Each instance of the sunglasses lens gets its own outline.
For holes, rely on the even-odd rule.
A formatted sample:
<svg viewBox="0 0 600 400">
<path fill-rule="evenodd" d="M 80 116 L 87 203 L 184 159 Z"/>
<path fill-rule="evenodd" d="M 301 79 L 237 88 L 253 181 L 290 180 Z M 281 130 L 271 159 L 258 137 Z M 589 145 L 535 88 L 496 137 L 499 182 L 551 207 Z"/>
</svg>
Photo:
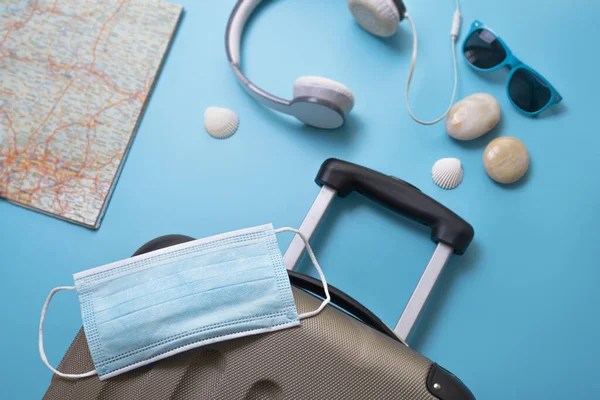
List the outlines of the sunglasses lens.
<svg viewBox="0 0 600 400">
<path fill-rule="evenodd" d="M 508 86 L 509 95 L 516 106 L 526 112 L 533 113 L 541 110 L 548 104 L 552 96 L 551 91 L 547 85 L 537 76 L 533 72 L 519 67 L 513 74 Z"/>
<path fill-rule="evenodd" d="M 485 29 L 479 29 L 472 32 L 472 33 L 467 39 L 464 46 L 464 52 L 467 59 L 473 66 L 482 69 L 489 69 L 498 66 L 506 59 L 507 55 L 506 51 L 501 43 L 493 33 Z"/>
</svg>

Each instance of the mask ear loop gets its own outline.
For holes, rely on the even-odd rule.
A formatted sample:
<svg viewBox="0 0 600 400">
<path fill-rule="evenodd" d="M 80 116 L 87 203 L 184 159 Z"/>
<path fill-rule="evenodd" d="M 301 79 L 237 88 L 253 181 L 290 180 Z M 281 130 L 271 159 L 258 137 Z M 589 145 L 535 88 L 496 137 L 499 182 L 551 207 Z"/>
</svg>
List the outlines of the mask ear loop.
<svg viewBox="0 0 600 400">
<path fill-rule="evenodd" d="M 325 277 L 319 264 L 309 243 L 308 239 L 303 233 L 296 229 L 287 227 L 285 228 L 276 229 L 274 233 L 288 232 L 292 232 L 296 234 L 301 238 L 305 245 L 305 248 L 314 266 L 318 273 L 320 278 L 323 285 L 325 296 L 325 300 L 321 304 L 316 310 L 304 313 L 299 315 L 299 319 L 304 319 L 313 317 L 320 313 L 331 300 L 327 282 Z"/>
<path fill-rule="evenodd" d="M 67 374 L 60 372 L 56 369 L 51 366 L 47 359 L 44 348 L 43 343 L 43 326 L 46 313 L 50 302 L 53 297 L 57 292 L 65 290 L 75 290 L 74 285 L 69 287 L 58 287 L 53 289 L 48 296 L 42 310 L 40 321 L 39 330 L 39 350 L 40 356 L 44 364 L 55 374 L 61 377 L 71 379 L 83 378 L 93 376 L 97 374 L 97 370 L 93 370 L 82 374 Z"/>
<path fill-rule="evenodd" d="M 453 23 L 451 33 L 451 42 L 454 71 L 454 81 L 452 95 L 448 108 L 440 117 L 432 121 L 424 121 L 417 118 L 414 114 L 410 106 L 409 97 L 409 90 L 416 64 L 418 43 L 416 27 L 411 17 L 406 13 L 404 16 L 409 22 L 411 26 L 413 35 L 413 50 L 411 64 L 406 86 L 406 106 L 411 117 L 418 123 L 424 125 L 433 125 L 445 118 L 452 108 L 455 98 L 457 89 L 458 79 L 456 45 L 460 30 L 461 20 L 460 7 L 459 0 L 456 0 L 456 10 L 453 16 Z"/>
</svg>

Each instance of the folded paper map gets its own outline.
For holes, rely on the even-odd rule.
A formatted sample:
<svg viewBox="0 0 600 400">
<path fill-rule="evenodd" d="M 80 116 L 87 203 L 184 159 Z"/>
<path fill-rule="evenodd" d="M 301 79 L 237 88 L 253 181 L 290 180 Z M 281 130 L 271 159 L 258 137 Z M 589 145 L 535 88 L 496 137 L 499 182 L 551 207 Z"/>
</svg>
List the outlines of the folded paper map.
<svg viewBox="0 0 600 400">
<path fill-rule="evenodd" d="M 0 0 L 0 198 L 54 216 L 92 228 L 98 228 L 161 66 L 182 13 L 182 7 L 159 0 Z"/>
</svg>

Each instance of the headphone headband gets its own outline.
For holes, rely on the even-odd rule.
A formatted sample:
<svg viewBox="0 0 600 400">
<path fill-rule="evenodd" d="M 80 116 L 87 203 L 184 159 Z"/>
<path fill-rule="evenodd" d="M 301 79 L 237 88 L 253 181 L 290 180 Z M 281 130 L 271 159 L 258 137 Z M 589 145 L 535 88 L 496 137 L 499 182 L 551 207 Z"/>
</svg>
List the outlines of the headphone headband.
<svg viewBox="0 0 600 400">
<path fill-rule="evenodd" d="M 238 0 L 229 19 L 226 31 L 226 52 L 230 65 L 243 88 L 251 97 L 263 105 L 279 112 L 295 117 L 305 123 L 314 127 L 330 129 L 340 127 L 344 122 L 346 113 L 350 111 L 354 103 L 354 99 L 349 89 L 333 81 L 325 79 L 315 79 L 304 80 L 304 86 L 296 84 L 302 79 L 300 77 L 294 86 L 294 98 L 290 101 L 274 95 L 262 89 L 250 81 L 242 71 L 240 66 L 241 62 L 240 50 L 243 31 L 248 20 L 262 0 Z"/>
<path fill-rule="evenodd" d="M 251 82 L 240 69 L 240 61 L 241 63 L 240 51 L 242 35 L 246 24 L 250 16 L 262 0 L 239 0 L 235 6 L 232 12 L 227 25 L 225 40 L 227 57 L 233 70 L 245 91 L 254 99 L 264 105 L 275 110 L 289 115 L 293 115 L 290 108 L 291 102 L 287 100 L 280 98 L 260 88 Z"/>
</svg>

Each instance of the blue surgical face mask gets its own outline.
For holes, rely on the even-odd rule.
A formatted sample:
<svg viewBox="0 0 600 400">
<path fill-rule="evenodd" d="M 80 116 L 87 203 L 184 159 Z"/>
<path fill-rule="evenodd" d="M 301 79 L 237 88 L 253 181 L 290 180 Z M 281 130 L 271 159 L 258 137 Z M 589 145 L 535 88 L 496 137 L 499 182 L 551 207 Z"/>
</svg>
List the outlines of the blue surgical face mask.
<svg viewBox="0 0 600 400">
<path fill-rule="evenodd" d="M 306 238 L 299 231 L 289 228 L 274 230 L 271 224 L 259 227 L 236 231 L 167 248 L 75 274 L 74 278 L 75 286 L 55 288 L 49 295 L 42 312 L 39 334 L 39 347 L 42 360 L 57 375 L 67 378 L 80 378 L 97 374 L 103 380 L 181 352 L 208 344 L 298 326 L 300 319 L 313 316 L 322 310 L 329 301 L 329 295 L 324 277 Z M 51 298 L 59 290 L 77 290 L 84 328 L 95 370 L 82 374 L 64 374 L 51 367 L 44 352 L 42 331 L 44 318 Z M 282 231 L 291 231 L 300 235 L 325 287 L 326 299 L 317 310 L 298 316 L 287 273 L 275 234 Z"/>
</svg>

